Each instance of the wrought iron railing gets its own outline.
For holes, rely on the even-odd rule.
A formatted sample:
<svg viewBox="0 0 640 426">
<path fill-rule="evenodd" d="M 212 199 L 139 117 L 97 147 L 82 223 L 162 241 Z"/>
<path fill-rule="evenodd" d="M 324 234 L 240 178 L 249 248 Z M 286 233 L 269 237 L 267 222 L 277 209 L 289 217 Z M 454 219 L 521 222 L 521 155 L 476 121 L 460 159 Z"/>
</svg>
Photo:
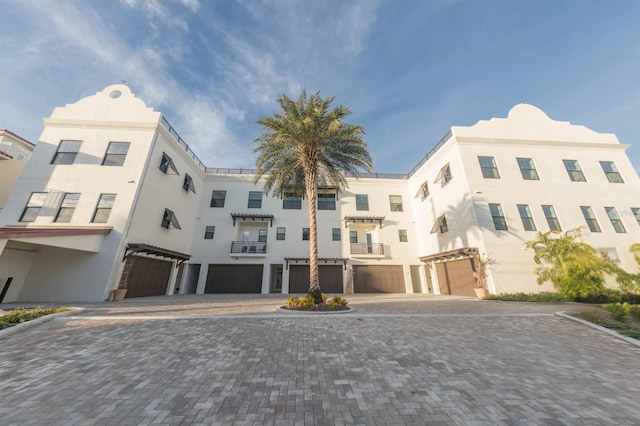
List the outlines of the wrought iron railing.
<svg viewBox="0 0 640 426">
<path fill-rule="evenodd" d="M 259 241 L 233 241 L 231 247 L 231 253 L 261 254 L 266 254 L 267 244 L 268 243 Z"/>
<path fill-rule="evenodd" d="M 351 243 L 351 254 L 361 254 L 380 255 L 384 255 L 384 245 L 381 243 Z"/>
<path fill-rule="evenodd" d="M 161 123 L 170 134 L 175 138 L 177 142 L 187 153 L 196 163 L 202 170 L 206 172 L 206 168 L 205 166 L 191 149 L 188 145 L 180 136 L 177 132 L 166 119 L 163 115 L 161 118 Z"/>
</svg>

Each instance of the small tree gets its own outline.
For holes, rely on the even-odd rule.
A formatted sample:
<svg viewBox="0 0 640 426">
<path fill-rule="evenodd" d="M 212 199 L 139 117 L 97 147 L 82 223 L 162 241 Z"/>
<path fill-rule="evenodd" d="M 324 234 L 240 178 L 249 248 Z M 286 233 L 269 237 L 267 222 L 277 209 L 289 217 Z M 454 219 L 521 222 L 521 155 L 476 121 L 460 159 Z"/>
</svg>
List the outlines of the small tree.
<svg viewBox="0 0 640 426">
<path fill-rule="evenodd" d="M 604 273 L 616 273 L 619 269 L 611 259 L 588 244 L 581 241 L 584 229 L 580 227 L 563 232 L 553 230 L 546 233 L 538 233 L 537 238 L 526 243 L 526 248 L 535 250 L 534 261 L 540 266 L 536 268 L 537 279 L 538 285 L 550 280 L 558 292 L 573 298 L 578 297 L 586 297 L 592 294 L 599 294 L 604 288 Z"/>
<path fill-rule="evenodd" d="M 487 289 L 487 278 L 488 272 L 493 266 L 499 263 L 494 259 L 485 254 L 481 254 L 474 258 L 474 265 L 475 269 L 473 273 L 473 277 L 475 281 L 475 287 Z"/>
<path fill-rule="evenodd" d="M 636 273 L 637 274 L 630 273 L 616 266 L 614 273 L 615 273 L 617 277 L 617 281 L 620 286 L 620 289 L 625 292 L 630 293 L 640 294 L 640 274 Z M 637 264 L 640 266 L 640 243 L 636 243 L 631 246 L 628 250 L 632 253 Z"/>
</svg>

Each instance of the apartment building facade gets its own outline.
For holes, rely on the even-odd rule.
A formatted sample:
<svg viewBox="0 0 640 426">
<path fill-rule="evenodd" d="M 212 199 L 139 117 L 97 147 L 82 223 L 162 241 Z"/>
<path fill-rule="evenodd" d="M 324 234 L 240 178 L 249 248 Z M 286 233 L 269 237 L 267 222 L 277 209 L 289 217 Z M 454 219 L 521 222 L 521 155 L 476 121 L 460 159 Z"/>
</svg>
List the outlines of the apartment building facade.
<svg viewBox="0 0 640 426">
<path fill-rule="evenodd" d="M 11 191 L 18 179 L 35 146 L 33 143 L 18 135 L 6 129 L 0 129 L 0 213 Z"/>
<path fill-rule="evenodd" d="M 54 110 L 46 124 L 34 153 L 0 215 L 0 289 L 3 301 L 96 301 L 109 299 L 118 286 L 128 287 L 127 297 L 187 293 L 304 293 L 308 287 L 308 231 L 307 200 L 289 193 L 280 198 L 264 194 L 251 170 L 206 168 L 159 112 L 152 111 L 124 85 L 114 85 L 75 103 Z M 533 105 L 520 104 L 511 109 L 507 118 L 496 118 L 465 127 L 456 126 L 407 174 L 366 174 L 347 176 L 348 188 L 319 187 L 318 212 L 319 259 L 322 290 L 332 293 L 387 292 L 473 295 L 474 256 L 487 255 L 498 262 L 489 275 L 489 292 L 539 291 L 551 289 L 551 284 L 537 285 L 532 252 L 522 249 L 539 232 L 585 226 L 587 242 L 605 251 L 631 272 L 638 269 L 627 247 L 640 240 L 640 181 L 616 135 L 598 133 L 581 126 L 553 120 Z"/>
</svg>

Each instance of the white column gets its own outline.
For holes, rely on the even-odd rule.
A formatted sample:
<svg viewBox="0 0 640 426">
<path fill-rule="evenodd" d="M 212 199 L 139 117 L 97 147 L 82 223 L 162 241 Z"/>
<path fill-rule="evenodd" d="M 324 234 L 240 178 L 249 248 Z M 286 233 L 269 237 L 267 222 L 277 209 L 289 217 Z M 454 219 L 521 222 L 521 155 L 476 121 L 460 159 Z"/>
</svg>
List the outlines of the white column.
<svg viewBox="0 0 640 426">
<path fill-rule="evenodd" d="M 204 294 L 205 291 L 208 268 L 209 265 L 205 263 L 202 263 L 200 269 L 200 274 L 199 274 L 197 287 L 196 294 Z"/>
</svg>

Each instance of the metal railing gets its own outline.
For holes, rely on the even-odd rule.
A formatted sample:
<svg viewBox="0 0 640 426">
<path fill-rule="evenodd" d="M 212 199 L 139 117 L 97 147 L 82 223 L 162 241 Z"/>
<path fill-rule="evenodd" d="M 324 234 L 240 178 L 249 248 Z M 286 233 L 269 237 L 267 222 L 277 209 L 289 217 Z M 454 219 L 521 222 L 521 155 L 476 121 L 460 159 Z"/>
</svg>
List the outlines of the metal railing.
<svg viewBox="0 0 640 426">
<path fill-rule="evenodd" d="M 381 243 L 351 243 L 351 254 L 361 254 L 380 255 L 384 255 L 384 245 Z"/>
<path fill-rule="evenodd" d="M 451 129 L 445 135 L 420 161 L 406 176 L 409 178 L 437 152 L 452 136 Z"/>
<path fill-rule="evenodd" d="M 177 132 L 166 119 L 163 115 L 161 118 L 161 123 L 170 134 L 176 139 L 176 141 L 187 153 L 196 163 L 202 170 L 206 172 L 206 168 L 204 164 L 200 160 L 197 156 L 190 148 L 187 143 L 183 140 Z"/>
<path fill-rule="evenodd" d="M 205 173 L 210 174 L 232 174 L 251 175 L 255 174 L 255 169 L 243 168 L 210 168 L 205 168 Z"/>
<path fill-rule="evenodd" d="M 231 247 L 231 253 L 261 254 L 266 254 L 267 243 L 259 241 L 233 241 Z"/>
</svg>

